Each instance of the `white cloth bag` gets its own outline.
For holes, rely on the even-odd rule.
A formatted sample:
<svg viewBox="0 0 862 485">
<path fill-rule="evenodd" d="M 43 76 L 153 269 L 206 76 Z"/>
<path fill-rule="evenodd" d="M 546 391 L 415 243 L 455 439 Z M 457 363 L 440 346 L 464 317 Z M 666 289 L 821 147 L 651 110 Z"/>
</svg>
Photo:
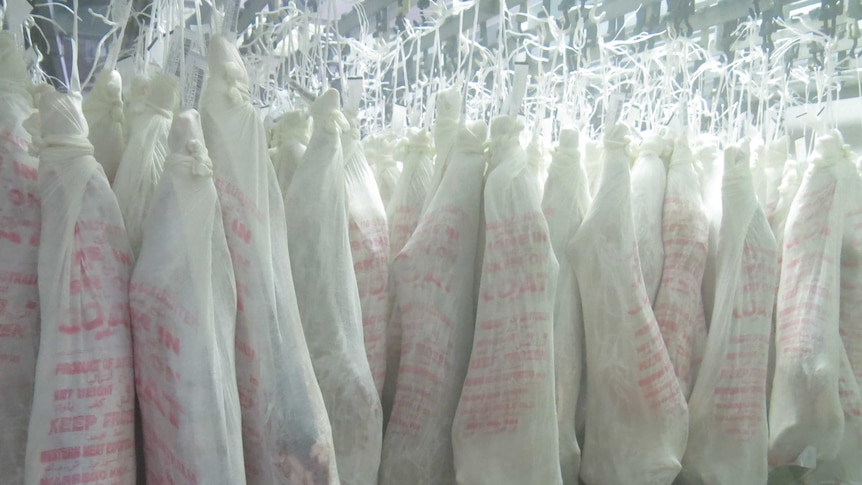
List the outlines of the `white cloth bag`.
<svg viewBox="0 0 862 485">
<path fill-rule="evenodd" d="M 128 289 L 132 258 L 119 207 L 100 166 L 92 156 L 93 148 L 87 138 L 87 124 L 81 112 L 80 94 L 43 93 L 39 106 L 41 123 L 39 191 L 42 207 L 41 239 L 38 258 L 38 280 L 41 317 L 41 330 L 32 413 L 28 433 L 25 483 L 133 482 L 135 475 L 135 396 L 131 329 L 129 320 Z"/>
<path fill-rule="evenodd" d="M 658 134 L 651 134 L 643 141 L 631 171 L 631 199 L 634 225 L 643 279 L 651 305 L 654 307 L 658 290 L 661 282 L 664 263 L 664 249 L 662 235 L 663 202 L 666 189 L 666 168 L 661 156 L 667 142 Z"/>
<path fill-rule="evenodd" d="M 382 411 L 363 343 L 363 330 L 359 295 L 352 262 L 348 232 L 348 209 L 344 161 L 340 139 L 341 130 L 348 128 L 346 121 L 338 110 L 338 93 L 329 89 L 311 105 L 310 109 L 314 122 L 313 134 L 286 196 L 288 230 L 293 236 L 289 248 L 299 307 L 314 368 L 330 418 L 339 474 L 343 484 L 374 485 L 377 481 L 382 443 Z"/>
<path fill-rule="evenodd" d="M 240 406 L 235 365 L 236 287 L 219 204 L 197 111 L 190 110 L 176 115 L 171 128 L 164 173 L 152 197 L 140 253 L 130 284 L 130 305 L 133 329 L 136 381 L 142 416 L 147 478 L 150 483 L 218 483 L 245 484 Z"/>
<path fill-rule="evenodd" d="M 766 484 L 768 471 L 767 456 L 768 439 L 767 418 L 767 375 L 773 311 L 778 278 L 778 253 L 776 244 L 763 211 L 756 198 L 747 153 L 740 148 L 730 147 L 725 152 L 723 203 L 725 213 L 719 237 L 716 304 L 702 366 L 689 402 L 690 418 L 689 438 L 680 478 L 682 483 L 711 485 L 725 484 Z"/>
<path fill-rule="evenodd" d="M 846 208 L 841 194 L 845 184 L 838 174 L 836 163 L 843 156 L 841 135 L 834 131 L 816 139 L 813 164 L 806 174 L 787 218 L 778 295 L 775 343 L 776 347 L 776 360 L 769 414 L 770 449 L 769 460 L 772 466 L 796 464 L 812 469 L 818 460 L 830 460 L 836 457 L 843 434 L 844 418 L 838 387 L 842 346 L 839 331 L 840 295 L 840 268 L 842 237 Z"/>
<path fill-rule="evenodd" d="M 702 359 L 707 336 L 706 320 L 704 314 L 701 288 L 708 255 L 709 233 L 709 222 L 703 206 L 698 178 L 692 164 L 693 158 L 687 138 L 681 137 L 676 143 L 668 171 L 663 205 L 662 232 L 664 263 L 661 282 L 655 302 L 654 311 L 665 345 L 684 394 L 688 400 Z"/>
<path fill-rule="evenodd" d="M 418 224 L 422 211 L 423 205 L 429 191 L 432 179 L 433 163 L 432 157 L 434 153 L 430 137 L 427 131 L 416 128 L 410 128 L 398 148 L 403 165 L 403 170 L 391 200 L 387 207 L 387 217 L 390 233 L 390 253 L 392 261 L 411 237 Z"/>
<path fill-rule="evenodd" d="M 586 360 L 584 345 L 583 316 L 578 285 L 567 249 L 589 207 L 590 195 L 586 174 L 580 159 L 578 131 L 562 129 L 558 146 L 553 155 L 545 186 L 542 208 L 547 222 L 552 246 L 560 267 L 554 300 L 554 351 L 557 417 L 560 446 L 560 459 L 563 483 L 567 485 L 577 485 L 580 465 L 581 452 L 577 437 L 583 431 L 584 419 L 584 376 Z"/>
<path fill-rule="evenodd" d="M 522 126 L 511 116 L 498 116 L 491 123 L 490 164 L 484 191 L 485 241 L 475 331 L 469 365 L 453 424 L 452 437 L 457 483 L 475 485 L 562 484 L 561 476 L 555 400 L 553 318 L 555 288 L 559 266 L 553 253 L 535 174 L 527 165 L 527 156 L 518 139 Z"/>
<path fill-rule="evenodd" d="M 243 445 L 247 484 L 266 484 L 295 481 L 302 477 L 314 484 L 338 484 L 331 431 L 326 410 L 314 373 L 300 320 L 290 263 L 283 201 L 267 151 L 263 123 L 249 101 L 247 75 L 235 46 L 222 37 L 213 37 L 209 50 L 209 75 L 201 100 L 201 118 L 204 136 L 211 159 L 237 286 L 236 373 L 242 411 Z"/>
<path fill-rule="evenodd" d="M 83 102 L 83 112 L 89 128 L 89 140 L 94 148 L 94 156 L 103 168 L 108 180 L 112 184 L 124 152 L 126 138 L 124 134 L 124 116 L 122 96 L 122 79 L 118 71 L 103 70 L 97 75 L 96 80 L 92 89 Z"/>
<path fill-rule="evenodd" d="M 454 457 L 452 447 L 452 426 L 471 351 L 476 313 L 475 276 L 474 267 L 477 251 L 484 166 L 484 144 L 487 128 L 482 122 L 462 128 L 452 150 L 452 159 L 436 194 L 412 236 L 393 263 L 392 278 L 395 305 L 401 316 L 402 337 L 399 341 L 400 366 L 391 370 L 397 373 L 397 385 L 392 413 L 387 425 L 383 446 L 380 485 L 398 485 L 408 483 L 419 485 L 451 484 L 455 482 Z"/>
<path fill-rule="evenodd" d="M 662 339 L 641 274 L 632 213 L 629 159 L 625 149 L 627 130 L 620 125 L 606 131 L 604 143 L 604 166 L 596 195 L 584 220 L 570 244 L 569 254 L 574 266 L 580 292 L 584 317 L 586 360 L 586 426 L 580 477 L 588 485 L 669 485 L 678 474 L 687 438 L 688 420 L 687 406 Z"/>
<path fill-rule="evenodd" d="M 167 153 L 167 141 L 172 119 L 176 96 L 175 81 L 166 75 L 159 75 L 151 81 L 148 97 L 135 123 L 129 127 L 131 133 L 111 187 L 117 197 L 134 255 L 138 255 L 143 235 L 143 227 L 148 205 L 159 181 Z"/>
<path fill-rule="evenodd" d="M 386 331 L 389 309 L 389 295 L 388 286 L 390 246 L 386 211 L 372 171 L 366 159 L 359 138 L 359 128 L 352 122 L 350 129 L 343 133 L 341 139 L 345 162 L 344 175 L 349 214 L 349 239 L 353 265 L 360 302 L 365 350 L 378 395 L 382 395 L 384 382 L 387 372 Z"/>
<path fill-rule="evenodd" d="M 273 142 L 270 152 L 282 194 L 286 194 L 291 181 L 298 165 L 307 147 L 310 135 L 311 119 L 307 112 L 298 110 L 285 113 L 276 124 L 273 129 Z"/>
<path fill-rule="evenodd" d="M 40 205 L 37 181 L 38 160 L 29 154 L 30 136 L 24 127 L 25 120 L 34 112 L 33 101 L 28 89 L 30 84 L 28 74 L 12 34 L 8 32 L 0 32 L 0 65 L 4 66 L 0 74 L 0 390 L 0 449 L 0 468 L 4 480 L 11 484 L 24 483 L 24 457 L 26 449 L 27 431 L 32 403 L 40 320 L 37 278 L 37 257 L 39 246 L 40 220 Z"/>
</svg>

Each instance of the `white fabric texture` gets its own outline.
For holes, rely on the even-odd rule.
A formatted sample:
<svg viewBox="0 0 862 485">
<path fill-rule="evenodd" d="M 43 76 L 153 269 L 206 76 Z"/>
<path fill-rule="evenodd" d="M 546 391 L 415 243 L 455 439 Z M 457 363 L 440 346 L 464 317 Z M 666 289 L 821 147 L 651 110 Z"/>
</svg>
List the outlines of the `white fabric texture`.
<svg viewBox="0 0 862 485">
<path fill-rule="evenodd" d="M 478 239 L 484 164 L 484 143 L 487 129 L 484 123 L 477 123 L 461 129 L 452 150 L 450 163 L 436 194 L 412 236 L 393 263 L 392 276 L 394 298 L 401 317 L 400 364 L 397 370 L 397 385 L 392 413 L 387 425 L 383 449 L 380 485 L 398 485 L 408 483 L 427 485 L 455 483 L 454 457 L 452 447 L 452 425 L 471 352 L 476 313 L 475 275 L 474 270 Z"/>
<path fill-rule="evenodd" d="M 135 75 L 128 85 L 128 89 L 123 101 L 123 130 L 125 137 L 125 142 L 127 143 L 132 134 L 132 127 L 137 125 L 137 120 L 144 112 L 147 105 L 147 101 L 149 94 L 150 84 L 150 80 L 142 75 Z"/>
<path fill-rule="evenodd" d="M 122 82 L 119 72 L 115 71 L 104 70 L 99 73 L 92 89 L 83 102 L 83 112 L 89 128 L 89 140 L 94 148 L 94 156 L 103 168 L 108 180 L 112 184 L 124 152 L 125 144 L 123 103 L 122 98 Z"/>
<path fill-rule="evenodd" d="M 554 355 L 556 404 L 560 450 L 560 460 L 563 483 L 567 485 L 578 485 L 581 452 L 577 437 L 583 433 L 584 423 L 585 356 L 583 316 L 578 285 L 567 249 L 569 243 L 576 233 L 589 207 L 590 195 L 586 174 L 580 159 L 578 131 L 562 129 L 558 148 L 554 151 L 544 192 L 542 207 L 547 222 L 552 246 L 560 268 L 554 300 Z"/>
<path fill-rule="evenodd" d="M 364 154 L 373 171 L 374 176 L 378 190 L 384 206 L 388 204 L 394 194 L 400 174 L 394 155 L 396 143 L 391 137 L 384 134 L 379 134 L 370 136 L 363 140 L 364 150 Z"/>
<path fill-rule="evenodd" d="M 561 475 L 555 401 L 553 319 L 555 287 L 559 268 L 551 246 L 547 223 L 542 212 L 538 183 L 527 163 L 527 155 L 518 142 L 521 126 L 513 117 L 499 116 L 491 122 L 490 163 L 484 193 L 485 229 L 485 247 L 482 265 L 475 332 L 469 366 L 453 424 L 452 437 L 457 482 L 461 484 L 562 484 Z"/>
<path fill-rule="evenodd" d="M 286 194 L 291 181 L 298 165 L 306 149 L 310 137 L 311 119 L 306 111 L 291 111 L 284 114 L 273 128 L 272 152 L 272 159 L 282 194 Z"/>
<path fill-rule="evenodd" d="M 838 176 L 837 161 L 844 156 L 840 134 L 829 133 L 816 139 L 813 164 L 806 174 L 787 219 L 777 305 L 776 336 L 776 364 L 769 411 L 770 465 L 777 466 L 800 462 L 809 464 L 808 456 L 818 460 L 835 458 L 843 435 L 844 417 L 839 395 L 839 382 L 842 346 L 839 331 L 840 293 L 840 265 L 843 225 L 846 210 L 842 194 L 846 182 Z"/>
<path fill-rule="evenodd" d="M 209 49 L 209 76 L 201 100 L 201 119 L 207 147 L 210 155 L 237 286 L 236 370 L 242 415 L 243 445 L 247 484 L 264 484 L 299 481 L 302 476 L 307 483 L 322 484 L 338 483 L 330 425 L 321 393 L 315 378 L 300 318 L 290 263 L 283 201 L 267 151 L 263 123 L 249 101 L 247 75 L 236 47 L 222 37 L 213 37 Z"/>
<path fill-rule="evenodd" d="M 348 231 L 348 207 L 344 160 L 340 139 L 342 130 L 350 128 L 338 109 L 338 93 L 330 89 L 315 101 L 310 109 L 314 122 L 312 137 L 286 196 L 288 231 L 296 236 L 290 242 L 290 255 L 301 316 L 315 372 L 330 416 L 340 479 L 342 484 L 372 485 L 377 483 L 382 441 L 382 411 L 364 347 L 360 300 L 353 268 Z"/>
<path fill-rule="evenodd" d="M 246 483 L 242 452 L 241 413 L 235 368 L 236 287 L 209 158 L 205 149 L 199 114 L 195 111 L 186 111 L 177 115 L 170 130 L 169 149 L 164 173 L 153 195 L 146 221 L 146 231 L 130 285 L 130 305 L 134 335 L 135 375 L 142 416 L 148 483 Z"/>
<path fill-rule="evenodd" d="M 844 184 L 842 193 L 846 211 L 841 255 L 839 329 L 842 344 L 838 391 L 844 415 L 844 432 L 836 460 L 819 463 L 813 475 L 821 483 L 834 483 L 862 484 L 862 390 L 862 318 L 862 251 L 862 181 L 853 163 L 846 157 L 841 157 L 836 164 L 838 176 Z"/>
<path fill-rule="evenodd" d="M 569 253 L 579 285 L 584 317 L 586 357 L 586 426 L 580 478 L 588 485 L 670 484 L 679 472 L 687 438 L 688 420 L 687 406 L 662 339 L 640 271 L 637 241 L 635 237 L 630 187 L 629 157 L 625 151 L 627 130 L 617 124 L 606 132 L 604 142 L 604 166 L 597 193 L 581 226 L 570 244 Z"/>
<path fill-rule="evenodd" d="M 683 460 L 682 483 L 703 484 L 763 484 L 767 482 L 767 456 L 768 440 L 767 417 L 767 371 L 774 303 L 778 280 L 778 253 L 776 243 L 754 192 L 747 153 L 740 148 L 731 147 L 726 150 L 723 190 L 723 204 L 726 216 L 722 222 L 719 241 L 717 290 L 715 310 L 702 366 L 689 402 L 690 426 L 687 449 Z"/>
<path fill-rule="evenodd" d="M 783 253 L 783 241 L 786 228 L 786 224 L 792 203 L 801 185 L 807 165 L 807 161 L 791 160 L 787 160 L 784 166 L 782 180 L 779 186 L 779 195 L 775 210 L 770 222 L 779 247 L 779 253 Z"/>
<path fill-rule="evenodd" d="M 717 272 L 716 264 L 720 226 L 722 218 L 722 201 L 721 197 L 723 170 L 723 155 L 718 148 L 719 143 L 715 137 L 707 135 L 700 135 L 697 140 L 696 148 L 694 149 L 696 158 L 699 163 L 699 176 L 702 199 L 709 224 L 709 235 L 707 257 L 701 289 L 702 293 L 704 312 L 707 328 L 709 328 L 714 306 L 715 291 Z"/>
<path fill-rule="evenodd" d="M 341 140 L 345 162 L 344 174 L 349 214 L 349 239 L 354 271 L 359 294 L 365 350 L 378 395 L 382 395 L 384 382 L 387 371 L 386 334 L 389 306 L 388 278 L 389 274 L 389 231 L 385 209 L 374 176 L 359 141 L 359 129 L 352 121 L 351 127 L 342 134 Z"/>
<path fill-rule="evenodd" d="M 403 163 L 403 170 L 392 198 L 387 207 L 387 217 L 390 233 L 390 256 L 393 261 L 412 235 L 416 228 L 423 209 L 424 202 L 430 190 L 433 172 L 433 149 L 431 145 L 431 139 L 427 131 L 411 127 L 398 148 L 401 154 L 400 158 Z"/>
<path fill-rule="evenodd" d="M 432 179 L 424 205 L 427 208 L 434 196 L 441 182 L 449 160 L 449 154 L 455 142 L 460 125 L 459 120 L 462 106 L 461 91 L 458 87 L 451 87 L 437 93 L 435 99 L 436 116 L 432 130 L 432 134 L 436 153 L 434 158 Z"/>
<path fill-rule="evenodd" d="M 38 259 L 38 281 L 41 316 L 41 329 L 32 414 L 28 430 L 25 483 L 70 483 L 103 480 L 105 476 L 126 484 L 134 481 L 136 464 L 134 431 L 135 397 L 131 330 L 129 320 L 128 289 L 132 258 L 120 211 L 103 171 L 92 155 L 93 147 L 87 139 L 87 125 L 81 111 L 81 95 L 54 93 L 42 94 L 39 107 L 42 125 L 40 146 L 39 193 L 42 205 L 41 238 Z"/>
<path fill-rule="evenodd" d="M 167 143 L 176 97 L 175 81 L 166 75 L 159 75 L 151 81 L 148 96 L 142 111 L 129 127 L 131 135 L 113 181 L 112 186 L 121 210 L 134 255 L 138 254 L 143 236 L 143 228 L 148 206 L 160 178 L 167 153 Z"/>
<path fill-rule="evenodd" d="M 662 220 L 664 196 L 666 189 L 666 168 L 661 156 L 666 143 L 660 134 L 651 134 L 643 141 L 631 171 L 631 199 L 634 225 L 643 279 L 651 305 L 654 306 L 661 280 L 664 263 L 664 249 L 662 237 Z"/>
<path fill-rule="evenodd" d="M 662 235 L 664 258 L 661 283 L 655 300 L 654 311 L 665 346 L 686 399 L 690 396 L 702 359 L 707 336 L 701 288 L 707 260 L 709 237 L 709 222 L 703 206 L 698 177 L 693 168 L 693 156 L 686 137 L 681 137 L 676 143 L 668 170 L 662 217 Z"/>
<path fill-rule="evenodd" d="M 0 33 L 0 102 L 0 320 L 0 390 L 0 446 L 0 468 L 3 480 L 11 484 L 24 483 L 24 459 L 32 400 L 40 322 L 37 280 L 37 256 L 39 247 L 40 219 L 40 205 L 37 181 L 39 160 L 29 155 L 30 137 L 23 124 L 34 111 L 32 98 L 28 91 L 29 78 L 12 35 L 5 31 Z"/>
<path fill-rule="evenodd" d="M 583 143 L 583 156 L 585 169 L 588 179 L 591 195 L 595 197 L 601 177 L 603 166 L 603 147 L 601 142 L 589 139 L 585 139 Z"/>
</svg>

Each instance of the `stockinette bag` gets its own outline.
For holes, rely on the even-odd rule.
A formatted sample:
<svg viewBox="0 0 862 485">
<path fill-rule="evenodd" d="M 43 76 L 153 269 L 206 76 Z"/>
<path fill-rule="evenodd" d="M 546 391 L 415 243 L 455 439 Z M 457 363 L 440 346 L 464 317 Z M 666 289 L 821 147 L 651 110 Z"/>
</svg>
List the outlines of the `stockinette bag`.
<svg viewBox="0 0 862 485">
<path fill-rule="evenodd" d="M 164 161 L 167 155 L 167 139 L 171 124 L 176 97 L 176 85 L 173 79 L 165 75 L 160 75 L 152 80 L 147 100 L 142 110 L 131 127 L 132 132 L 112 185 L 113 190 L 117 197 L 134 255 L 138 254 L 143 236 L 143 227 L 148 205 L 162 172 Z"/>
<path fill-rule="evenodd" d="M 328 90 L 309 107 L 314 123 L 313 134 L 286 196 L 288 232 L 294 235 L 289 247 L 292 267 L 302 321 L 315 372 L 330 417 L 340 479 L 343 484 L 372 485 L 377 483 L 382 441 L 382 415 L 379 398 L 365 351 L 360 301 L 350 248 L 348 221 L 348 207 L 345 165 L 340 136 L 350 126 L 338 109 L 339 100 L 337 91 Z"/>
<path fill-rule="evenodd" d="M 209 49 L 209 75 L 200 101 L 202 128 L 210 156 L 237 287 L 236 358 L 237 384 L 242 412 L 242 439 L 247 484 L 266 484 L 296 481 L 303 477 L 309 484 L 338 484 L 331 430 L 324 402 L 316 380 L 300 318 L 289 255 L 283 200 L 267 150 L 263 122 L 249 100 L 247 75 L 235 45 L 222 37 L 213 37 Z"/>
<path fill-rule="evenodd" d="M 581 464 L 580 477 L 587 485 L 670 485 L 678 473 L 686 442 L 688 425 L 688 409 L 661 336 L 641 274 L 632 211 L 629 157 L 626 151 L 627 129 L 619 124 L 606 131 L 604 142 L 604 167 L 597 193 L 581 225 L 569 246 L 569 255 L 573 263 L 580 291 L 584 318 L 586 358 L 586 427 Z"/>
<path fill-rule="evenodd" d="M 839 334 L 841 249 L 846 209 L 842 193 L 846 185 L 838 173 L 837 162 L 844 156 L 840 134 L 833 132 L 816 138 L 813 161 L 791 206 L 786 225 L 777 306 L 775 372 L 769 409 L 770 465 L 775 466 L 796 464 L 812 468 L 818 459 L 835 459 L 843 435 L 844 421 L 839 389 L 841 339 Z"/>
<path fill-rule="evenodd" d="M 484 193 L 485 229 L 485 248 L 481 273 L 475 332 L 469 366 L 453 424 L 452 437 L 457 482 L 463 484 L 562 484 L 561 476 L 555 401 L 553 319 L 555 288 L 559 266 L 553 254 L 535 175 L 527 164 L 527 155 L 518 142 L 521 126 L 513 117 L 499 116 L 491 123 L 490 162 Z"/>
<path fill-rule="evenodd" d="M 677 141 L 671 158 L 664 197 L 662 221 L 662 238 L 665 256 L 661 282 L 655 302 L 654 312 L 667 350 L 685 397 L 689 397 L 702 359 L 707 336 L 701 288 L 707 260 L 709 232 L 709 222 L 702 203 L 699 181 L 692 164 L 693 156 L 685 136 L 681 136 Z"/>
<path fill-rule="evenodd" d="M 235 366 L 236 286 L 212 172 L 212 166 L 205 147 L 198 112 L 189 110 L 175 116 L 165 148 L 169 149 L 163 174 L 152 196 L 140 252 L 130 285 L 130 303 L 134 336 L 136 381 L 142 416 L 147 477 L 150 483 L 218 483 L 245 484 L 240 403 Z"/>
<path fill-rule="evenodd" d="M 310 137 L 311 119 L 306 111 L 291 111 L 284 114 L 274 126 L 273 131 L 272 149 L 270 151 L 282 194 L 286 193 L 300 160 L 306 149 Z"/>
<path fill-rule="evenodd" d="M 476 314 L 475 274 L 474 270 L 480 226 L 481 192 L 485 162 L 484 145 L 487 129 L 483 122 L 477 122 L 461 129 L 452 148 L 450 163 L 436 194 L 412 236 L 393 263 L 392 278 L 395 306 L 400 312 L 403 331 L 398 342 L 399 366 L 392 369 L 397 376 L 394 405 L 385 433 L 380 481 L 380 485 L 398 485 L 408 483 L 420 485 L 455 484 L 452 425 L 470 357 Z"/>
<path fill-rule="evenodd" d="M 349 238 L 354 271 L 359 294 L 365 349 L 378 394 L 382 394 L 386 372 L 386 330 L 389 306 L 388 291 L 389 256 L 389 231 L 385 209 L 372 172 L 359 141 L 359 131 L 354 120 L 350 128 L 343 133 L 341 138 L 345 162 L 344 174 L 349 214 Z"/>
<path fill-rule="evenodd" d="M 390 255 L 393 260 L 411 237 L 418 223 L 426 197 L 429 192 L 432 179 L 434 149 L 431 145 L 431 139 L 427 131 L 416 128 L 410 128 L 398 148 L 403 165 L 403 169 L 391 201 L 387 207 L 387 219 L 389 223 L 390 235 Z"/>
<path fill-rule="evenodd" d="M 590 204 L 590 196 L 587 178 L 580 159 L 578 131 L 563 129 L 560 134 L 559 144 L 553 155 L 545 186 L 542 208 L 547 221 L 551 244 L 560 267 L 554 300 L 554 339 L 555 384 L 558 431 L 560 442 L 560 459 L 563 483 L 577 485 L 581 452 L 577 436 L 583 432 L 584 422 L 585 356 L 583 318 L 579 290 L 572 263 L 567 251 L 568 244 L 575 235 Z"/>
<path fill-rule="evenodd" d="M 128 287 L 132 266 L 131 251 L 119 208 L 101 167 L 93 157 L 93 147 L 87 139 L 87 125 L 81 110 L 81 95 L 52 92 L 42 94 L 40 102 L 41 138 L 37 143 L 40 158 L 38 179 L 42 218 L 38 262 L 38 278 L 41 327 L 32 412 L 28 430 L 25 483 L 76 483 L 114 480 L 121 483 L 132 483 L 135 476 L 135 389 L 131 332 L 129 320 Z"/>
<path fill-rule="evenodd" d="M 103 168 L 108 180 L 112 184 L 124 152 L 125 144 L 125 137 L 123 123 L 122 81 L 118 71 L 103 70 L 97 76 L 93 87 L 83 103 L 83 112 L 89 128 L 89 139 L 94 148 L 94 156 Z"/>
<path fill-rule="evenodd" d="M 767 417 L 767 373 L 773 310 L 778 278 L 778 256 L 777 247 L 764 213 L 756 198 L 747 154 L 743 149 L 733 146 L 725 151 L 723 194 L 724 218 L 721 225 L 718 253 L 718 274 L 715 310 L 702 365 L 689 403 L 690 428 L 680 481 L 685 484 L 741 484 L 761 485 L 767 482 L 767 456 L 768 440 Z"/>
<path fill-rule="evenodd" d="M 29 154 L 31 136 L 24 127 L 39 119 L 36 115 L 28 119 L 34 111 L 29 76 L 13 37 L 10 32 L 0 32 L 0 65 L 4 66 L 0 74 L 0 221 L 0 334 L 0 401 L 0 467 L 4 480 L 11 484 L 24 483 L 24 457 L 26 449 L 27 431 L 32 403 L 40 321 L 37 279 L 37 260 L 41 219 L 38 186 L 38 159 Z"/>
<path fill-rule="evenodd" d="M 667 145 L 661 135 L 655 133 L 647 136 L 639 148 L 639 151 L 631 171 L 631 198 L 633 213 L 633 219 L 643 279 L 651 305 L 654 305 L 661 279 L 664 262 L 664 251 L 662 237 L 662 209 L 666 185 L 666 168 L 661 156 Z"/>
</svg>

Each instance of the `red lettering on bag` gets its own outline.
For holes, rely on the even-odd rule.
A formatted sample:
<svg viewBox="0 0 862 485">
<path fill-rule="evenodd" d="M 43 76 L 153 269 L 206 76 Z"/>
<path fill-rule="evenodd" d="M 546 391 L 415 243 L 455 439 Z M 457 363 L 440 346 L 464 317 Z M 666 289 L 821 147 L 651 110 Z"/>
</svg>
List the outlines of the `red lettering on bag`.
<svg viewBox="0 0 862 485">
<path fill-rule="evenodd" d="M 175 336 L 167 329 L 159 325 L 158 330 L 158 339 L 159 343 L 171 350 L 172 350 L 175 355 L 179 355 L 179 350 L 180 344 L 179 339 Z"/>
<path fill-rule="evenodd" d="M 19 176 L 23 178 L 31 180 L 36 181 L 38 177 L 38 170 L 22 163 L 17 161 L 13 161 L 13 165 L 14 173 Z"/>
</svg>

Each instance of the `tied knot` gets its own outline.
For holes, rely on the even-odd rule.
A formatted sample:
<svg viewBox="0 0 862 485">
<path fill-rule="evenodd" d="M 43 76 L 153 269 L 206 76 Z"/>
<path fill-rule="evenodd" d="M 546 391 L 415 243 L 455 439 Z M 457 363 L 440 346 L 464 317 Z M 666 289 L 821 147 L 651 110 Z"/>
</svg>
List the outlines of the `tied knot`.
<svg viewBox="0 0 862 485">
<path fill-rule="evenodd" d="M 814 158 L 814 162 L 820 165 L 830 165 L 842 160 L 850 160 L 852 155 L 849 145 L 845 144 L 842 136 L 839 131 L 833 129 L 824 135 L 819 137 L 815 141 Z"/>
<path fill-rule="evenodd" d="M 205 146 L 200 140 L 192 139 L 187 144 L 186 148 L 191 159 L 192 163 L 192 173 L 199 176 L 208 176 L 212 175 L 211 161 L 208 155 L 208 152 Z"/>
<path fill-rule="evenodd" d="M 605 149 L 609 151 L 614 150 L 621 150 L 625 151 L 629 145 L 630 140 L 629 137 L 629 132 L 628 128 L 621 124 L 617 124 L 608 129 L 603 140 Z"/>
</svg>

